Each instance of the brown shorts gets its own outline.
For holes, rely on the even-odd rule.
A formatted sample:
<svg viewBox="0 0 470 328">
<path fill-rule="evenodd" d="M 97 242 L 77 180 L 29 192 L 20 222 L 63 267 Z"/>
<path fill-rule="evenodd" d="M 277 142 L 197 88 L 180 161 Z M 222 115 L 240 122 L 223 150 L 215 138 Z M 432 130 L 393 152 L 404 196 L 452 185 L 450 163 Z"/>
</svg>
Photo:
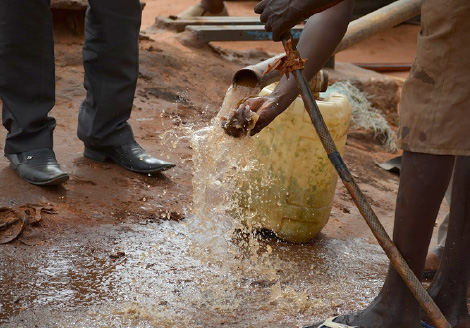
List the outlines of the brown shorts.
<svg viewBox="0 0 470 328">
<path fill-rule="evenodd" d="M 408 151 L 441 155 L 461 155 L 470 156 L 470 0 L 425 0 L 422 9 L 422 29 L 418 37 L 418 46 L 417 55 L 412 69 L 403 89 L 400 107 L 400 127 L 398 133 L 398 141 L 401 148 Z"/>
</svg>

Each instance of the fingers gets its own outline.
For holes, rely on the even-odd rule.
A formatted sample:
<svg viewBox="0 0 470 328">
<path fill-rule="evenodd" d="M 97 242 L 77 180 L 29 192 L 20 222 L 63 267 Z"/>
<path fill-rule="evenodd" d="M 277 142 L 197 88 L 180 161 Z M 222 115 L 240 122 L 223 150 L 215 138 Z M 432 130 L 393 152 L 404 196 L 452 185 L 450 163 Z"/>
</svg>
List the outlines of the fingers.
<svg viewBox="0 0 470 328">
<path fill-rule="evenodd" d="M 281 40 L 281 36 L 285 33 L 283 31 L 278 28 L 277 28 L 272 29 L 271 27 L 272 33 L 272 39 L 274 42 L 278 42 Z"/>
<path fill-rule="evenodd" d="M 248 134 L 253 135 L 260 132 L 265 127 L 278 115 L 277 100 L 264 97 L 256 97 L 248 99 L 235 110 L 232 111 L 228 119 L 223 119 L 222 126 L 227 134 L 234 137 L 240 137 Z"/>
<path fill-rule="evenodd" d="M 269 13 L 267 11 L 263 11 L 260 16 L 260 21 L 265 24 L 265 28 L 268 22 L 268 18 L 270 17 Z"/>
<path fill-rule="evenodd" d="M 262 13 L 270 1 L 271 0 L 264 0 L 260 2 L 255 6 L 254 11 L 255 13 L 260 14 Z"/>
<path fill-rule="evenodd" d="M 273 41 L 278 42 L 281 40 L 283 34 L 287 32 L 294 26 L 298 23 L 296 19 L 286 20 L 286 18 L 280 19 L 277 15 L 273 15 L 273 14 L 266 11 L 261 14 L 260 19 L 264 24 L 265 30 L 268 32 L 272 32 L 272 37 Z"/>
<path fill-rule="evenodd" d="M 241 136 L 242 135 L 242 131 L 239 129 L 229 124 L 229 122 L 225 121 L 221 123 L 221 126 L 224 130 L 227 135 L 237 138 Z"/>
<path fill-rule="evenodd" d="M 264 25 L 265 29 L 268 33 L 272 31 L 272 10 L 268 7 L 272 1 L 270 0 L 263 0 L 254 9 L 255 13 L 260 14 L 260 21 L 265 24 Z"/>
<path fill-rule="evenodd" d="M 300 18 L 300 21 L 297 17 L 293 17 L 292 19 L 279 20 L 274 23 L 272 29 L 272 35 L 273 41 L 277 42 L 282 40 L 282 38 L 286 33 L 290 32 L 293 27 L 294 27 L 302 21 Z"/>
<path fill-rule="evenodd" d="M 250 109 L 244 106 L 240 106 L 233 114 L 230 120 L 231 124 L 232 125 L 243 130 L 248 124 L 249 119 L 251 118 L 251 114 Z"/>
<path fill-rule="evenodd" d="M 252 121 L 252 112 L 249 107 L 242 103 L 238 109 L 234 110 L 230 113 L 230 117 L 228 119 L 223 119 L 223 122 L 221 124 L 222 127 L 228 135 L 235 137 L 239 137 L 247 134 L 249 128 L 248 128 Z"/>
<path fill-rule="evenodd" d="M 265 30 L 268 32 L 272 32 L 272 37 L 273 41 L 278 42 L 281 40 L 283 34 L 287 32 L 299 22 L 303 20 L 306 13 L 304 11 L 305 4 L 302 2 L 308 2 L 308 0 L 262 0 L 255 8 L 255 12 L 260 15 L 260 20 L 265 26 Z"/>
<path fill-rule="evenodd" d="M 258 112 L 258 111 L 262 106 L 265 103 L 266 99 L 262 97 L 255 97 L 253 98 L 249 98 L 249 99 L 245 101 L 244 105 L 252 111 L 254 112 Z"/>
</svg>

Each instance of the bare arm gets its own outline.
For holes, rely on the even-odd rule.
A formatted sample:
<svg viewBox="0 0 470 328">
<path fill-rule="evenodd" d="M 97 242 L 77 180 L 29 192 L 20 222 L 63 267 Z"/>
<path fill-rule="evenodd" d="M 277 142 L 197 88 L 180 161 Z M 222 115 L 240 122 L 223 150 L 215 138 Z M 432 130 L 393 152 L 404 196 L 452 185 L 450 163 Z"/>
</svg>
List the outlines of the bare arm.
<svg viewBox="0 0 470 328">
<path fill-rule="evenodd" d="M 328 60 L 339 43 L 343 38 L 352 15 L 353 0 L 345 0 L 335 6 L 313 16 L 308 21 L 297 46 L 298 51 L 303 59 L 308 59 L 305 65 L 305 74 L 308 80 L 312 79 Z M 289 80 L 284 76 L 276 88 L 271 95 L 279 101 L 280 107 L 280 112 L 285 110 L 299 94 L 298 88 L 294 78 L 289 78 Z"/>
<path fill-rule="evenodd" d="M 308 20 L 298 44 L 297 48 L 302 58 L 308 60 L 305 65 L 305 74 L 308 80 L 312 79 L 315 75 L 323 66 L 329 58 L 345 34 L 347 27 L 352 15 L 353 0 L 344 0 L 335 6 L 313 16 Z M 232 129 L 226 129 L 228 134 L 238 136 L 246 132 L 240 130 L 239 128 L 233 129 L 233 126 L 250 126 L 247 124 L 239 123 L 251 119 L 250 111 L 256 112 L 259 116 L 255 126 L 250 132 L 251 136 L 257 133 L 266 126 L 287 108 L 298 95 L 299 93 L 295 79 L 292 77 L 288 79 L 284 76 L 276 88 L 269 96 L 263 97 L 250 98 L 229 116 L 227 127 Z M 236 124 L 229 124 L 234 121 Z"/>
</svg>

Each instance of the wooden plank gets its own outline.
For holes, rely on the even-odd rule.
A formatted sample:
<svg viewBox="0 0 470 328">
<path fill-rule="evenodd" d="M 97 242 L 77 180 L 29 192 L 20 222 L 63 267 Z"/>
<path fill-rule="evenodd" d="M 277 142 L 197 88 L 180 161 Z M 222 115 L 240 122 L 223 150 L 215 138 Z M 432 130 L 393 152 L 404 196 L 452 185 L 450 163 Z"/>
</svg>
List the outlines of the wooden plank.
<svg viewBox="0 0 470 328">
<path fill-rule="evenodd" d="M 154 27 L 169 29 L 174 30 L 178 32 L 183 32 L 186 26 L 191 25 L 260 25 L 261 23 L 258 16 L 250 17 L 239 17 L 221 16 L 203 17 L 183 18 L 179 18 L 175 16 L 166 17 L 158 16 L 155 19 Z"/>
<path fill-rule="evenodd" d="M 263 41 L 272 40 L 272 32 L 265 32 L 264 26 L 260 25 L 255 26 L 253 25 L 240 25 L 236 26 L 228 25 L 202 25 L 198 26 L 194 25 L 190 25 L 186 27 L 186 31 L 194 33 L 197 40 L 206 42 L 217 41 Z M 304 26 L 297 25 L 292 30 L 292 34 L 295 39 L 299 39 Z"/>
</svg>

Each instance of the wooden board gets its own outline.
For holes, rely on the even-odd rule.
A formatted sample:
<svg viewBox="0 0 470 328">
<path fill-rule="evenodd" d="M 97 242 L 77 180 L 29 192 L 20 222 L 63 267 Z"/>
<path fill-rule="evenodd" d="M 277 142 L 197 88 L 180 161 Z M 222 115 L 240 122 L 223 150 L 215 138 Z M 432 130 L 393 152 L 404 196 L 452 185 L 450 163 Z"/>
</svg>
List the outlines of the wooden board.
<svg viewBox="0 0 470 328">
<path fill-rule="evenodd" d="M 196 38 L 201 41 L 209 42 L 214 41 L 263 41 L 272 40 L 272 32 L 266 32 L 263 25 L 199 25 L 201 26 L 194 25 L 186 26 L 186 31 L 189 31 L 195 34 Z M 292 34 L 295 39 L 299 39 L 304 26 L 295 26 L 292 30 Z"/>
<path fill-rule="evenodd" d="M 155 19 L 155 27 L 168 29 L 177 31 L 178 32 L 183 32 L 188 25 L 261 25 L 261 23 L 258 16 L 252 17 L 239 17 L 221 16 L 203 17 L 183 18 L 181 19 L 175 16 L 166 17 L 158 16 Z"/>
</svg>

